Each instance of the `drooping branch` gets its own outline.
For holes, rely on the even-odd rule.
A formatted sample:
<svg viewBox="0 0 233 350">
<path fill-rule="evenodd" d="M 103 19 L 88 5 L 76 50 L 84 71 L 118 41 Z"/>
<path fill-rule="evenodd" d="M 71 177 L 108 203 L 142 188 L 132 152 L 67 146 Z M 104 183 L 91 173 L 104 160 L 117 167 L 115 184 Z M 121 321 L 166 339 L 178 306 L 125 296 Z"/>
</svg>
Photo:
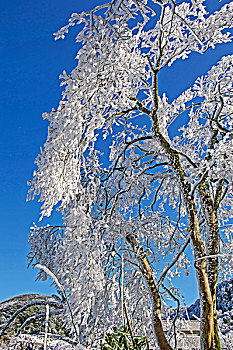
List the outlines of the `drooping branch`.
<svg viewBox="0 0 233 350">
<path fill-rule="evenodd" d="M 67 296 L 66 291 L 62 284 L 60 282 L 57 277 L 49 268 L 45 266 L 40 264 L 36 264 L 35 266 L 43 271 L 52 278 L 58 287 L 61 291 L 65 301 L 66 301 L 70 314 L 72 322 L 73 327 L 75 332 L 76 338 L 76 339 L 79 343 L 79 337 L 78 332 L 74 319 L 73 313 Z"/>
</svg>

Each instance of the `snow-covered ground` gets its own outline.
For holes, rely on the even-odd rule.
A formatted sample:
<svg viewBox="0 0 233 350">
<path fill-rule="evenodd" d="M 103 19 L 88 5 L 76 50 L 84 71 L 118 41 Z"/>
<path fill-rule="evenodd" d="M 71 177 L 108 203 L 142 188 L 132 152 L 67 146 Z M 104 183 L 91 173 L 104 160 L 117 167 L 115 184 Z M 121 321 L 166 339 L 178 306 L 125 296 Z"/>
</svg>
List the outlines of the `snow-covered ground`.
<svg viewBox="0 0 233 350">
<path fill-rule="evenodd" d="M 20 337 L 16 337 L 6 338 L 1 340 L 0 349 L 3 350 L 40 350 L 44 350 L 44 337 L 42 336 L 35 336 L 26 334 L 22 334 Z M 64 341 L 60 340 L 54 340 L 48 339 L 47 346 L 47 350 L 87 350 L 87 349 L 80 345 L 72 345 Z"/>
</svg>

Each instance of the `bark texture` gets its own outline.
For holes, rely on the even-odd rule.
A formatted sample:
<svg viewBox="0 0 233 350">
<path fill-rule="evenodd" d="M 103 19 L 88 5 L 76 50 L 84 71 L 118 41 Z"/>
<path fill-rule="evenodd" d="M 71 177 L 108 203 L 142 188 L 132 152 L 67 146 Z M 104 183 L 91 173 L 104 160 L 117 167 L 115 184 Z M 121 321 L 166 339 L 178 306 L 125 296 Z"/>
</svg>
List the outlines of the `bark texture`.
<svg viewBox="0 0 233 350">
<path fill-rule="evenodd" d="M 205 221 L 207 233 L 206 253 L 208 257 L 207 260 L 207 271 L 211 294 L 213 306 L 214 320 L 214 337 L 215 349 L 220 350 L 221 348 L 220 341 L 218 333 L 217 314 L 216 303 L 216 294 L 218 274 L 218 257 L 217 257 L 219 250 L 219 231 L 217 213 L 217 197 L 214 204 L 211 198 L 208 186 L 208 184 L 204 183 L 199 186 L 199 193 L 202 203 L 203 210 L 205 217 Z"/>
<path fill-rule="evenodd" d="M 201 208 L 204 215 L 205 228 L 207 236 L 207 240 L 205 245 L 201 233 L 197 208 L 197 204 L 195 201 L 193 191 L 181 163 L 179 152 L 175 149 L 173 149 L 167 140 L 160 131 L 160 127 L 157 115 L 159 102 L 158 93 L 158 74 L 159 70 L 152 67 L 153 75 L 153 110 L 149 113 L 142 108 L 140 103 L 136 104 L 143 113 L 150 115 L 152 122 L 152 127 L 153 137 L 163 149 L 167 156 L 170 167 L 178 181 L 183 201 L 187 209 L 188 221 L 188 230 L 192 243 L 195 262 L 196 274 L 199 288 L 199 292 L 201 307 L 201 324 L 200 328 L 201 340 L 201 350 L 220 350 L 221 348 L 218 331 L 216 304 L 216 292 L 218 273 L 218 258 L 217 258 L 219 242 L 219 229 L 218 224 L 217 211 L 221 198 L 224 179 L 220 180 L 214 200 L 211 198 L 208 183 L 207 175 L 202 178 L 198 186 L 198 193 L 201 200 Z M 211 141 L 210 148 L 213 148 L 216 136 L 213 132 L 213 138 Z M 210 152 L 207 156 L 207 161 L 211 156 Z M 196 164 L 192 163 L 193 167 Z"/>
<path fill-rule="evenodd" d="M 167 340 L 163 329 L 161 317 L 161 300 L 159 292 L 154 281 L 151 269 L 146 254 L 143 250 L 143 248 L 139 242 L 134 235 L 128 234 L 126 237 L 127 242 L 131 245 L 132 248 L 135 252 L 141 268 L 143 275 L 145 281 L 149 289 L 152 307 L 152 323 L 153 331 L 156 337 L 159 346 L 161 350 L 172 350 L 172 348 L 169 344 Z"/>
<path fill-rule="evenodd" d="M 217 253 L 216 246 L 218 249 L 218 230 L 216 217 L 210 215 L 213 221 L 214 222 L 209 221 L 209 237 L 206 249 L 201 236 L 196 204 L 194 198 L 189 182 L 186 179 L 186 175 L 181 164 L 178 151 L 172 148 L 168 142 L 161 133 L 157 116 L 157 109 L 155 108 L 152 114 L 153 129 L 154 137 L 167 154 L 170 165 L 176 176 L 179 183 L 182 195 L 188 214 L 188 229 L 192 242 L 195 261 L 196 273 L 198 282 L 201 307 L 201 327 L 200 331 L 201 337 L 201 350 L 211 350 L 215 348 L 214 344 L 218 342 L 217 324 L 216 303 L 216 292 L 218 269 L 218 263 L 217 259 L 207 259 L 207 250 L 211 255 Z M 213 214 L 209 201 L 206 205 L 206 209 L 208 213 Z"/>
</svg>

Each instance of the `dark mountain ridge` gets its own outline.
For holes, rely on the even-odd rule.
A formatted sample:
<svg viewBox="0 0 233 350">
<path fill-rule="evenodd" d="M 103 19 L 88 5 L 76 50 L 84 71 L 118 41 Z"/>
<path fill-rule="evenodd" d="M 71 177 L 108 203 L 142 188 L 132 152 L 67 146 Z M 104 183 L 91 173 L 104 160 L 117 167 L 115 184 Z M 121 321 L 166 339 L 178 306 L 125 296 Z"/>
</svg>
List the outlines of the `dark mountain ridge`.
<svg viewBox="0 0 233 350">
<path fill-rule="evenodd" d="M 5 322 L 10 319 L 15 312 L 27 304 L 30 304 L 28 308 L 19 313 L 7 328 L 4 333 L 8 335 L 15 335 L 17 331 L 28 318 L 36 315 L 40 315 L 42 316 L 31 320 L 25 327 L 22 331 L 27 334 L 37 334 L 44 331 L 44 317 L 43 315 L 46 311 L 45 303 L 50 301 L 50 310 L 51 314 L 50 319 L 50 330 L 54 333 L 59 333 L 65 334 L 66 332 L 61 318 L 56 315 L 53 315 L 53 311 L 57 310 L 57 306 L 61 301 L 56 295 L 50 296 L 36 294 L 25 294 L 16 296 L 9 299 L 0 303 L 0 331 Z M 40 302 L 37 305 L 36 302 Z"/>
<path fill-rule="evenodd" d="M 224 314 L 228 314 L 228 312 L 233 310 L 233 279 L 230 280 L 221 282 L 217 287 L 217 297 L 216 304 L 219 317 Z M 197 299 L 194 304 L 190 305 L 187 309 L 187 314 L 183 311 L 183 316 L 192 320 L 194 320 L 200 317 L 200 299 Z M 188 313 L 188 318 L 187 316 Z"/>
</svg>

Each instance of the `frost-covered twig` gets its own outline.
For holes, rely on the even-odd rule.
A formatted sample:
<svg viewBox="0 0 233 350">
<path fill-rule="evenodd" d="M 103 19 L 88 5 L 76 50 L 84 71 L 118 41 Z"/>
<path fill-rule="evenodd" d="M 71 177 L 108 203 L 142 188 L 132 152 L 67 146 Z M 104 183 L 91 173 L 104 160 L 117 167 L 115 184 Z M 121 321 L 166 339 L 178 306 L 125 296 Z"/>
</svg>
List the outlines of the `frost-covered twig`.
<svg viewBox="0 0 233 350">
<path fill-rule="evenodd" d="M 203 42 L 199 39 L 197 35 L 191 27 L 187 22 L 187 21 L 184 20 L 184 18 L 182 18 L 179 14 L 175 12 L 174 14 L 188 27 L 190 31 L 201 46 L 203 46 Z"/>
<path fill-rule="evenodd" d="M 73 315 L 72 310 L 70 306 L 70 304 L 67 297 L 65 289 L 59 281 L 55 274 L 50 270 L 49 269 L 49 268 L 45 266 L 40 264 L 37 264 L 34 266 L 42 270 L 53 279 L 56 284 L 60 290 L 61 290 L 64 297 L 64 299 L 65 299 L 69 309 L 72 321 L 72 322 L 76 336 L 78 343 L 80 343 L 78 333 L 78 331 L 75 324 Z"/>
<path fill-rule="evenodd" d="M 177 346 L 177 339 L 176 324 L 176 320 L 177 320 L 179 315 L 180 303 L 179 299 L 175 297 L 175 296 L 163 283 L 162 281 L 162 287 L 173 299 L 177 304 L 176 313 L 175 317 L 174 317 L 172 325 L 173 325 L 173 331 L 175 343 L 175 349 Z M 171 339 L 170 337 L 169 341 Z"/>
<path fill-rule="evenodd" d="M 178 260 L 182 254 L 183 253 L 190 242 L 190 237 L 188 237 L 185 242 L 183 246 L 179 252 L 176 255 L 170 264 L 167 265 L 163 270 L 161 275 L 159 279 L 158 280 L 157 285 L 158 287 L 160 283 L 163 282 L 164 279 L 166 275 L 171 269 Z"/>
<path fill-rule="evenodd" d="M 218 258 L 223 258 L 227 257 L 231 258 L 232 257 L 232 253 L 228 254 L 216 254 L 204 256 L 196 259 L 195 262 L 205 259 Z"/>
</svg>

